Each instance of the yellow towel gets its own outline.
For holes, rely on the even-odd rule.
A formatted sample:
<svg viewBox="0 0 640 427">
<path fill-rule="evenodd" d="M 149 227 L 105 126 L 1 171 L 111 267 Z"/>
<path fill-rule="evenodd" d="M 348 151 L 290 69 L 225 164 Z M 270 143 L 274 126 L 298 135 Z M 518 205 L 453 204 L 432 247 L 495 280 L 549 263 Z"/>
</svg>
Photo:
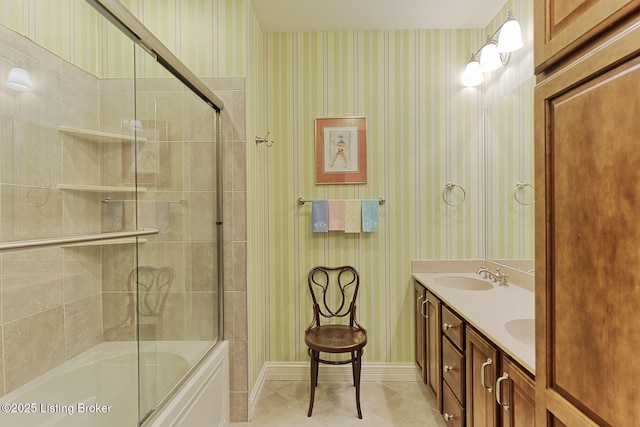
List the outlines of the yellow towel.
<svg viewBox="0 0 640 427">
<path fill-rule="evenodd" d="M 357 199 L 351 200 L 345 200 L 345 233 L 361 233 L 361 200 Z"/>
</svg>

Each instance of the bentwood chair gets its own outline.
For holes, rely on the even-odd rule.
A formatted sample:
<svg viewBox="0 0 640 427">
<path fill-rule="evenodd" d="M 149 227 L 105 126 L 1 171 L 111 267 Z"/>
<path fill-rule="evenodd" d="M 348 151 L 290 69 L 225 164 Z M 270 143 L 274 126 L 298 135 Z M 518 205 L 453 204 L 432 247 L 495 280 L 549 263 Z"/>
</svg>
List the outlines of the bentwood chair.
<svg viewBox="0 0 640 427">
<path fill-rule="evenodd" d="M 356 318 L 356 301 L 359 285 L 359 276 L 356 270 L 352 266 L 330 267 L 317 266 L 311 269 L 308 275 L 308 284 L 313 303 L 313 320 L 305 332 L 305 342 L 308 347 L 311 360 L 311 375 L 310 402 L 308 412 L 308 418 L 312 415 L 316 388 L 318 383 L 318 373 L 319 363 L 338 365 L 345 364 L 351 364 L 356 396 L 358 418 L 362 418 L 360 399 L 360 388 L 361 362 L 363 349 L 367 343 L 367 332 L 358 322 Z M 320 358 L 320 353 L 349 354 L 349 359 L 333 360 L 328 360 Z"/>
</svg>

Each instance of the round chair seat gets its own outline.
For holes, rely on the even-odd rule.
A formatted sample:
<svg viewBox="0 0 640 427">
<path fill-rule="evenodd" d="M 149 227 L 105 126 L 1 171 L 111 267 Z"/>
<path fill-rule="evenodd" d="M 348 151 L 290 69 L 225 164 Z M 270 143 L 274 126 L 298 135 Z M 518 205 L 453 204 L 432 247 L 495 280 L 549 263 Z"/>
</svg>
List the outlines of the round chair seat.
<svg viewBox="0 0 640 427">
<path fill-rule="evenodd" d="M 364 347 L 367 342 L 367 336 L 364 330 L 346 325 L 324 325 L 312 328 L 305 333 L 305 342 L 308 347 L 317 351 L 329 353 L 338 353 L 353 352 Z"/>
</svg>

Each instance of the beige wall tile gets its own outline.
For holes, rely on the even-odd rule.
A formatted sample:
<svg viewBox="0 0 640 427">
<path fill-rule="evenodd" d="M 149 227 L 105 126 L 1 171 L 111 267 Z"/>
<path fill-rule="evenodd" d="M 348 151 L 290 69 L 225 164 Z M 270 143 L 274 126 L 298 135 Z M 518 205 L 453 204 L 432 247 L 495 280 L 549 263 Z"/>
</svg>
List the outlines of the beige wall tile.
<svg viewBox="0 0 640 427">
<path fill-rule="evenodd" d="M 187 245 L 186 267 L 187 276 L 186 283 L 186 289 L 189 291 L 207 291 L 212 292 L 218 289 L 217 282 L 217 244 L 212 242 L 192 242 Z"/>
<path fill-rule="evenodd" d="M 133 340 L 136 338 L 135 322 L 135 302 L 133 293 L 119 292 L 102 293 L 103 332 L 103 340 L 108 341 Z"/>
<path fill-rule="evenodd" d="M 0 396 L 2 396 L 6 393 L 5 388 L 5 384 L 4 380 L 5 376 L 4 361 L 3 346 L 2 344 L 4 339 L 3 338 L 3 328 L 1 322 L 0 323 Z"/>
<path fill-rule="evenodd" d="M 96 345 L 102 341 L 102 300 L 101 295 L 97 294 L 65 305 L 65 324 L 66 346 L 66 357 L 70 358 Z"/>
<path fill-rule="evenodd" d="M 8 393 L 56 366 L 65 360 L 64 315 L 64 310 L 62 306 L 4 325 L 3 329 L 4 337 L 4 356 L 6 389 Z"/>
<path fill-rule="evenodd" d="M 67 303 L 91 296 L 96 295 L 101 293 L 101 282 L 100 247 L 96 246 L 68 248 L 64 250 L 64 301 Z"/>
</svg>

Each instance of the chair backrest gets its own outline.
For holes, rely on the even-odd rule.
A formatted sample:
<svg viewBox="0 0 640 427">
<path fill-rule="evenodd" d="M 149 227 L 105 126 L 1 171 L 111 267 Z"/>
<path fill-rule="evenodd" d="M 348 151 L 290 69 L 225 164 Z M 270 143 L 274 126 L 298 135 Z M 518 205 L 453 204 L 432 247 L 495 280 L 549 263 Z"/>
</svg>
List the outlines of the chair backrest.
<svg viewBox="0 0 640 427">
<path fill-rule="evenodd" d="M 140 266 L 129 274 L 129 282 L 133 292 L 137 290 L 138 300 L 138 313 L 142 316 L 150 316 L 157 317 L 162 315 L 165 303 L 171 287 L 174 273 L 172 268 L 168 267 L 158 267 Z"/>
<path fill-rule="evenodd" d="M 308 271 L 308 285 L 313 302 L 314 316 L 314 322 L 316 326 L 320 326 L 320 316 L 326 319 L 345 318 L 348 316 L 349 324 L 352 326 L 357 325 L 356 316 L 356 300 L 359 288 L 359 275 L 355 268 L 350 266 L 331 267 L 317 266 Z"/>
</svg>

